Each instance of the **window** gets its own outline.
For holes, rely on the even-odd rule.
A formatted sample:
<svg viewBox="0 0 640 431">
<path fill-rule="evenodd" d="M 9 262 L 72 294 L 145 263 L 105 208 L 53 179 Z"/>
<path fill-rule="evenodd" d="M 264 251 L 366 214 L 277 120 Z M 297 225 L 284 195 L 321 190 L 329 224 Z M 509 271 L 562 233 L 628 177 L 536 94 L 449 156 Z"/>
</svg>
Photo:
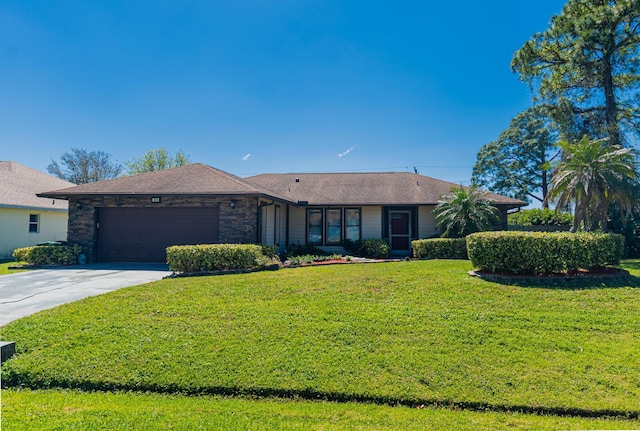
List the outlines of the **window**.
<svg viewBox="0 0 640 431">
<path fill-rule="evenodd" d="M 356 241 L 361 239 L 361 208 L 307 208 L 307 243 L 318 245 L 340 245 L 344 239 Z"/>
<path fill-rule="evenodd" d="M 348 239 L 352 241 L 357 241 L 361 239 L 361 213 L 360 209 L 345 209 L 345 239 Z"/>
<path fill-rule="evenodd" d="M 323 209 L 308 209 L 308 244 L 322 244 L 323 240 Z"/>
<path fill-rule="evenodd" d="M 326 244 L 340 244 L 342 239 L 342 209 L 327 209 L 326 212 L 327 225 Z"/>
<path fill-rule="evenodd" d="M 38 233 L 39 231 L 39 215 L 37 214 L 30 214 L 29 219 L 29 232 L 32 233 Z"/>
</svg>

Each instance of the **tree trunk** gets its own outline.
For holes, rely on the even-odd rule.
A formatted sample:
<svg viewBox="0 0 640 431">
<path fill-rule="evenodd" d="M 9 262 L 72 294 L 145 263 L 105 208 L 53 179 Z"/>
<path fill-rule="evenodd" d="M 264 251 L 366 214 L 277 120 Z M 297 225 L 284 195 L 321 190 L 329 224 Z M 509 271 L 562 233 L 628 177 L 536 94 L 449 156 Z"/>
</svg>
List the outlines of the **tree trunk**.
<svg viewBox="0 0 640 431">
<path fill-rule="evenodd" d="M 605 111 L 607 127 L 607 131 L 609 136 L 609 144 L 613 146 L 621 145 L 620 133 L 618 123 L 617 113 L 618 109 L 614 91 L 615 89 L 613 79 L 613 74 L 611 62 L 611 56 L 615 50 L 615 40 L 612 32 L 608 39 L 607 48 L 603 51 L 602 69 L 603 87 L 605 98 Z"/>
<path fill-rule="evenodd" d="M 549 184 L 548 186 L 547 172 L 543 168 L 542 173 L 541 181 L 542 203 L 542 208 L 544 209 L 548 209 L 549 207 L 549 203 L 547 197 Z"/>
</svg>

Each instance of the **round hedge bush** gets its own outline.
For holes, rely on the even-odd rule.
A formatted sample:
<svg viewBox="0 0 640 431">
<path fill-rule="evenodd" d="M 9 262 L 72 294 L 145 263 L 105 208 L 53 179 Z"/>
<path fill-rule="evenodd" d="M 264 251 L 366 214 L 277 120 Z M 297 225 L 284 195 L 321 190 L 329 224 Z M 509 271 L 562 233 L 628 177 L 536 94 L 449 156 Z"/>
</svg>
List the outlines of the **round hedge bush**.
<svg viewBox="0 0 640 431">
<path fill-rule="evenodd" d="M 581 270 L 589 270 L 619 264 L 624 248 L 624 236 L 615 234 L 523 232 L 503 232 L 482 232 L 467 236 L 467 244 L 468 254 L 474 269 L 502 273 L 532 275 L 575 272 Z"/>
</svg>

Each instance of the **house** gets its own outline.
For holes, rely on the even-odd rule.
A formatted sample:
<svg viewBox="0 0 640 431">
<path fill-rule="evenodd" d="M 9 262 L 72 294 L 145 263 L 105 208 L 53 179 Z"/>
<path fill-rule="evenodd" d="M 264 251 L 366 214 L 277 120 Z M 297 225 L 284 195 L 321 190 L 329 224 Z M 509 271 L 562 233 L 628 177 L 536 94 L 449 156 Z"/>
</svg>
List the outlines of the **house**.
<svg viewBox="0 0 640 431">
<path fill-rule="evenodd" d="M 68 201 L 54 198 L 38 197 L 36 194 L 46 190 L 74 186 L 71 183 L 11 161 L 0 161 L 0 258 L 10 257 L 15 249 L 49 241 L 66 240 L 67 236 L 68 212 Z"/>
<path fill-rule="evenodd" d="M 382 238 L 389 241 L 391 252 L 396 255 L 408 255 L 411 251 L 411 240 L 436 236 L 440 233 L 432 214 L 440 195 L 448 193 L 454 184 L 412 173 L 365 173 L 267 174 L 241 178 L 203 164 L 192 164 L 187 166 L 87 184 L 41 193 L 42 197 L 69 200 L 68 242 L 81 245 L 90 261 L 164 261 L 166 247 L 172 245 L 208 243 L 251 243 L 274 244 L 282 247 L 292 244 L 311 244 L 338 251 L 344 239 Z M 525 202 L 490 193 L 489 197 L 500 210 L 502 227 L 506 229 L 506 214 L 508 210 L 524 206 Z"/>
</svg>

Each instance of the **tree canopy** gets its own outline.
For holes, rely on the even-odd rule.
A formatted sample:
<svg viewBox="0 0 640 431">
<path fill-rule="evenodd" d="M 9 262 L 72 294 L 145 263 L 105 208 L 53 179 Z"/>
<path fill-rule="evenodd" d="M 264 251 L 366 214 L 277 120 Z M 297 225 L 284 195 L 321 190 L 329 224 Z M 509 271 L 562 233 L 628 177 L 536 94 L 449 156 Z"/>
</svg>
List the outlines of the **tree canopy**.
<svg viewBox="0 0 640 431">
<path fill-rule="evenodd" d="M 477 160 L 473 170 L 473 183 L 499 193 L 529 202 L 535 200 L 547 206 L 546 199 L 551 172 L 550 162 L 559 156 L 559 149 L 554 145 L 558 138 L 558 131 L 543 107 L 534 106 L 516 116 L 511 122 L 509 127 L 501 133 L 498 139 L 483 146 L 477 156 Z"/>
<path fill-rule="evenodd" d="M 638 133 L 640 121 L 639 98 L 640 80 L 640 0 L 569 0 L 560 14 L 553 17 L 550 26 L 546 31 L 536 34 L 515 53 L 512 62 L 512 69 L 537 92 L 539 101 L 564 109 L 563 118 L 568 118 L 572 115 L 588 129 L 596 132 L 595 137 L 609 137 L 609 145 L 616 146 L 624 143 L 625 134 Z"/>
<path fill-rule="evenodd" d="M 180 150 L 175 155 L 171 155 L 165 148 L 150 149 L 142 156 L 127 163 L 127 166 L 129 175 L 133 175 L 148 172 L 167 169 L 175 167 L 187 165 L 191 163 L 188 156 Z"/>
<path fill-rule="evenodd" d="M 52 159 L 50 164 L 46 167 L 49 173 L 67 181 L 77 184 L 84 184 L 118 177 L 122 171 L 122 166 L 111 160 L 111 155 L 102 151 L 88 151 L 84 149 L 72 148 L 70 152 L 65 153 L 61 156 L 60 163 Z"/>
</svg>

